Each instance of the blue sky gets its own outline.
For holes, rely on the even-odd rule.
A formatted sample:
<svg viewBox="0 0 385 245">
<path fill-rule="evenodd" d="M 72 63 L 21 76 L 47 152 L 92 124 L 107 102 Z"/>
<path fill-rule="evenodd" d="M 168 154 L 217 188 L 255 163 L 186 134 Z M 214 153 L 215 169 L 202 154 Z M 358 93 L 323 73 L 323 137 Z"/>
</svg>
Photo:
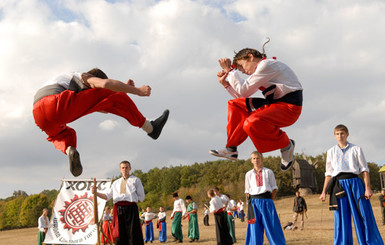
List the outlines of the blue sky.
<svg viewBox="0 0 385 245">
<path fill-rule="evenodd" d="M 34 123 L 32 115 L 32 98 L 37 89 L 56 74 L 74 71 L 85 71 L 94 67 L 101 67 L 110 77 L 124 81 L 131 78 L 139 85 L 148 84 L 153 88 L 150 98 L 131 96 L 144 115 L 150 119 L 156 118 L 167 108 L 171 110 L 170 118 L 161 137 L 155 142 L 139 129 L 133 127 L 122 119 L 112 115 L 98 114 L 89 115 L 69 125 L 77 131 L 78 147 L 84 167 L 82 178 L 104 178 L 118 175 L 118 164 L 122 159 L 131 161 L 134 169 L 148 170 L 154 167 L 173 166 L 216 160 L 207 151 L 225 146 L 227 102 L 231 98 L 216 80 L 219 58 L 233 56 L 233 52 L 249 46 L 260 50 L 267 36 L 272 39 L 266 48 L 268 57 L 275 56 L 293 69 L 304 87 L 304 105 L 302 115 L 295 125 L 284 129 L 296 142 L 296 152 L 311 155 L 322 154 L 334 144 L 333 127 L 341 122 L 350 128 L 350 140 L 363 148 L 368 161 L 383 165 L 385 161 L 384 151 L 385 89 L 383 64 L 385 31 L 385 2 L 380 0 L 366 1 L 351 0 L 333 1 L 300 0 L 296 1 L 272 0 L 235 0 L 227 1 L 187 0 L 135 0 L 129 1 L 77 0 L 56 1 L 40 0 L 0 1 L 0 169 L 0 199 L 12 195 L 14 190 L 23 190 L 30 194 L 38 193 L 45 189 L 57 189 L 62 178 L 72 178 L 68 168 L 68 159 L 45 140 L 46 136 Z M 240 158 L 247 159 L 255 147 L 248 140 L 239 147 Z M 279 150 L 267 155 L 279 156 Z"/>
</svg>

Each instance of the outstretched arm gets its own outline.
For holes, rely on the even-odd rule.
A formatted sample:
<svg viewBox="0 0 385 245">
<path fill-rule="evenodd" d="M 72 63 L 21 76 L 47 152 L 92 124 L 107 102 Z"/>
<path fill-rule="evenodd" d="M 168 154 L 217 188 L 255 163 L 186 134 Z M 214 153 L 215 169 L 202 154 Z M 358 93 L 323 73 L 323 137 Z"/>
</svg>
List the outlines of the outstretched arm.
<svg viewBox="0 0 385 245">
<path fill-rule="evenodd" d="M 82 76 L 83 81 L 87 82 L 90 86 L 92 88 L 103 88 L 111 90 L 117 92 L 121 92 L 134 94 L 140 96 L 150 96 L 151 92 L 151 87 L 147 85 L 144 85 L 140 87 L 135 87 L 133 80 L 129 79 L 126 83 L 124 83 L 120 81 L 112 79 L 104 79 L 96 77 L 91 76 L 93 75 L 88 75 L 87 73 L 83 73 Z"/>
</svg>

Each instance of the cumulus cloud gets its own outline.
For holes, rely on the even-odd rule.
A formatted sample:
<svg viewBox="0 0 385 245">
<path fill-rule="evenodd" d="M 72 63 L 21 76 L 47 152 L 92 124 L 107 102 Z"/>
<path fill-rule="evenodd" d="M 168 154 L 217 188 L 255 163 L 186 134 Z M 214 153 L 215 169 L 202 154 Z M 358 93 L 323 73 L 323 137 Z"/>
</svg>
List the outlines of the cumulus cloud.
<svg viewBox="0 0 385 245">
<path fill-rule="evenodd" d="M 32 115 L 32 104 L 34 92 L 52 77 L 63 72 L 84 71 L 94 67 L 101 67 L 109 77 L 125 81 L 131 77 L 137 85 L 150 84 L 153 94 L 147 98 L 130 96 L 147 119 L 157 118 L 166 108 L 170 109 L 170 120 L 160 138 L 154 141 L 140 129 L 133 127 L 125 120 L 112 115 L 97 113 L 68 124 L 77 131 L 78 147 L 85 170 L 82 178 L 98 177 L 103 178 L 119 174 L 117 164 L 124 159 L 131 161 L 135 169 L 146 171 L 150 168 L 215 160 L 206 152 L 213 148 L 224 147 L 226 139 L 226 101 L 231 98 L 216 81 L 217 58 L 233 56 L 233 52 L 245 47 L 260 49 L 267 36 L 272 38 L 266 49 L 268 56 L 276 56 L 294 69 L 304 88 L 304 108 L 298 123 L 284 130 L 296 141 L 296 150 L 310 155 L 321 154 L 334 144 L 332 129 L 337 123 L 345 123 L 351 130 L 351 141 L 363 147 L 368 160 L 383 165 L 384 134 L 382 128 L 384 120 L 384 72 L 382 58 L 385 54 L 382 43 L 385 37 L 384 24 L 385 3 L 381 0 L 367 1 L 350 0 L 334 1 L 303 0 L 292 2 L 277 0 L 228 0 L 224 1 L 190 0 L 84 0 L 53 1 L 35 0 L 22 0 L 0 2 L 0 144 L 1 166 L 0 183 L 3 187 L 0 197 L 11 195 L 14 190 L 21 189 L 31 193 L 37 193 L 44 189 L 57 188 L 62 177 L 70 177 L 67 157 L 45 140 L 46 136 L 34 123 Z M 241 158 L 248 158 L 254 146 L 248 139 L 239 149 Z M 16 176 L 20 181 L 11 180 L 6 176 Z M 269 155 L 280 155 L 277 150 Z"/>
</svg>

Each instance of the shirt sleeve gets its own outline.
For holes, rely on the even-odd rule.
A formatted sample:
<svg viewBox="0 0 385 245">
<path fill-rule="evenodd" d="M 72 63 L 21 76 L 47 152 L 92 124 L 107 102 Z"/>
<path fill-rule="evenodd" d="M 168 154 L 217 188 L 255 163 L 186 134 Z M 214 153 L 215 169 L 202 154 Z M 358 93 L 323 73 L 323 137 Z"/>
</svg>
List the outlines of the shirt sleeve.
<svg viewBox="0 0 385 245">
<path fill-rule="evenodd" d="M 250 187 L 249 178 L 249 172 L 247 172 L 245 176 L 245 193 L 248 194 L 249 194 Z"/>
<path fill-rule="evenodd" d="M 357 160 L 359 165 L 359 169 L 360 173 L 365 172 L 365 171 L 369 173 L 369 170 L 368 165 L 363 152 L 361 148 L 362 147 L 358 147 L 357 154 Z"/>
<path fill-rule="evenodd" d="M 213 198 L 211 201 L 210 199 L 210 205 L 209 209 L 211 213 L 215 212 L 215 207 L 213 202 Z"/>
<path fill-rule="evenodd" d="M 246 79 L 247 80 L 242 79 L 237 71 L 233 71 L 229 73 L 228 77 L 228 81 L 232 88 L 232 90 L 228 88 L 228 91 L 234 98 L 245 97 L 245 98 L 249 97 L 259 90 L 262 85 L 271 80 L 277 75 L 277 71 L 270 68 L 266 61 L 261 61 L 258 66 L 255 72 Z M 237 97 L 233 96 L 236 95 Z"/>
<path fill-rule="evenodd" d="M 137 177 L 136 186 L 136 190 L 138 197 L 138 201 L 142 202 L 145 198 L 145 195 L 143 186 L 140 179 L 138 178 Z"/>
<path fill-rule="evenodd" d="M 183 216 L 186 212 L 186 206 L 183 200 L 181 199 L 179 200 L 181 200 L 182 214 Z"/>
<path fill-rule="evenodd" d="M 269 173 L 269 183 L 272 189 L 273 190 L 271 191 L 276 190 L 278 189 L 278 185 L 277 187 L 275 176 L 272 170 L 270 170 Z"/>
<path fill-rule="evenodd" d="M 332 176 L 333 171 L 332 162 L 332 149 L 330 149 L 327 151 L 327 155 L 325 167 L 325 176 Z"/>
</svg>

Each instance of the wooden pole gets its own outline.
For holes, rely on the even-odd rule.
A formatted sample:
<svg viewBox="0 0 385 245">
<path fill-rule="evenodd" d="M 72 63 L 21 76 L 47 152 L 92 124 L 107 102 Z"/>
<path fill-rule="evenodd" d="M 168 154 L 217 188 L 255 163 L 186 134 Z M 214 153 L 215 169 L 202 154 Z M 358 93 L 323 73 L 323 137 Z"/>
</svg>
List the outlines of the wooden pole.
<svg viewBox="0 0 385 245">
<path fill-rule="evenodd" d="M 96 224 L 97 228 L 97 245 L 100 245 L 100 239 L 99 230 L 100 230 L 98 215 L 98 207 L 97 198 L 96 191 L 93 197 L 94 207 L 94 223 Z M 96 178 L 94 178 L 93 183 L 96 188 Z"/>
</svg>

